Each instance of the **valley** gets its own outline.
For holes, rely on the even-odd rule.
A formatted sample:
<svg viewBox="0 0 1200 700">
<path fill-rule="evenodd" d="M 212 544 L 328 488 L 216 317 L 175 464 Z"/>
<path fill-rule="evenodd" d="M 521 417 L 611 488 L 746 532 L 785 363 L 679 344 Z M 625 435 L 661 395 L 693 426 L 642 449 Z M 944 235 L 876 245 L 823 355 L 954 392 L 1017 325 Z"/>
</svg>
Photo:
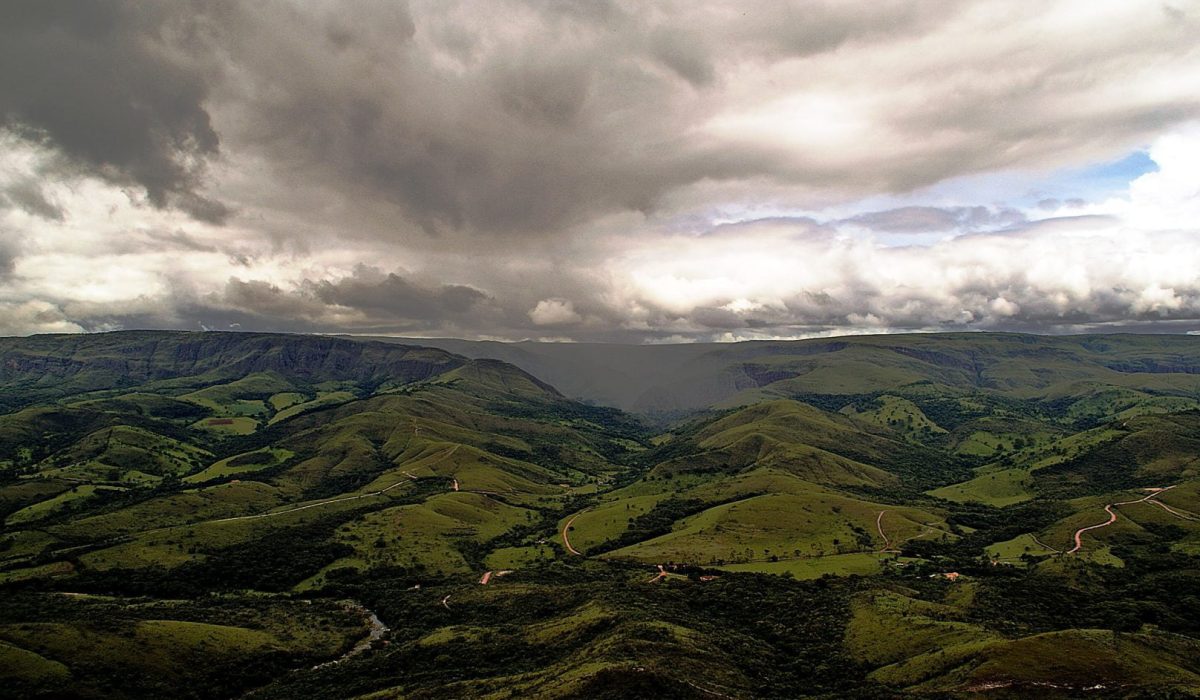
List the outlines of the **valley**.
<svg viewBox="0 0 1200 700">
<path fill-rule="evenodd" d="M 1031 336 L 981 333 L 884 336 L 687 346 L 554 347 L 382 339 L 269 334 L 132 332 L 0 339 L 0 586 L 10 604 L 0 613 L 0 694 L 28 697 L 546 697 L 1001 697 L 1197 693 L 1200 681 L 1200 339 L 1183 336 Z"/>
</svg>

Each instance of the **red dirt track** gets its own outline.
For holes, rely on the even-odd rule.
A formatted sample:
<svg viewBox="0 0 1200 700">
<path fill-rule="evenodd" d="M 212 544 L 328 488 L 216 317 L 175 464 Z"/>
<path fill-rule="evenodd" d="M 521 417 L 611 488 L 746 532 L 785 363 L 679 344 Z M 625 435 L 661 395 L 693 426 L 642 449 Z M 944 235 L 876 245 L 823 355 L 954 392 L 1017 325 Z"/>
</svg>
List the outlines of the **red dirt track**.
<svg viewBox="0 0 1200 700">
<path fill-rule="evenodd" d="M 1155 504 L 1162 505 L 1151 500 L 1175 486 L 1170 487 L 1155 489 L 1151 493 L 1140 499 L 1114 503 L 1105 506 L 1105 510 L 1109 515 L 1109 520 L 1102 523 L 1082 528 L 1076 531 L 1074 535 L 1074 547 L 1067 552 L 1069 555 L 1075 553 L 1082 548 L 1082 542 L 1081 538 L 1083 533 L 1088 531 L 1106 527 L 1116 522 L 1118 516 L 1114 508 L 1119 506 L 1135 504 L 1150 501 Z"/>
<path fill-rule="evenodd" d="M 564 525 L 561 535 L 565 548 L 571 553 L 579 556 L 583 556 L 581 552 L 575 549 L 571 544 L 568 537 L 568 531 L 575 520 L 581 514 L 577 514 L 571 517 Z"/>
</svg>

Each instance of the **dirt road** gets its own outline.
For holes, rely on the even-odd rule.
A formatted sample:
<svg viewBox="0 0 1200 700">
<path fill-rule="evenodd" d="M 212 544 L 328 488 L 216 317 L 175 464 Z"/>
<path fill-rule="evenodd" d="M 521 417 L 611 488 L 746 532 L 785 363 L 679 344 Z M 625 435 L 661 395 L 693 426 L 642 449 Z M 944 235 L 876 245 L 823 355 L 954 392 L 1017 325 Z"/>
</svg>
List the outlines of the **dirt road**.
<svg viewBox="0 0 1200 700">
<path fill-rule="evenodd" d="M 682 679 L 686 684 L 706 694 L 731 700 L 736 700 L 736 697 L 730 695 L 706 688 L 691 681 L 686 679 Z"/>
<path fill-rule="evenodd" d="M 1117 514 L 1114 508 L 1121 506 L 1135 504 L 1150 501 L 1175 486 L 1155 489 L 1150 493 L 1142 498 L 1128 501 L 1112 503 L 1105 506 L 1105 511 L 1109 514 L 1109 518 L 1106 522 L 1082 528 L 1076 531 L 1074 535 L 1074 547 L 1066 553 L 1073 554 L 1082 548 L 1082 542 L 1081 538 L 1083 533 L 1089 531 L 1106 527 L 1114 523 L 1118 518 Z"/>
<path fill-rule="evenodd" d="M 572 517 L 565 523 L 561 534 L 564 545 L 567 550 L 573 554 L 580 556 L 584 555 L 579 551 L 574 548 L 569 541 L 568 532 L 572 524 L 582 513 L 579 513 Z"/>
<path fill-rule="evenodd" d="M 891 545 L 890 540 L 885 533 L 882 527 L 882 521 L 883 515 L 888 511 L 884 510 L 879 512 L 876 523 L 878 532 L 883 541 L 883 546 L 878 551 L 878 553 L 894 552 L 896 551 Z"/>
<path fill-rule="evenodd" d="M 324 500 L 280 511 L 274 511 L 252 515 L 238 516 L 205 521 L 192 524 L 218 523 L 265 518 L 283 515 L 342 502 L 352 501 L 384 495 L 389 491 L 407 482 L 399 481 L 383 489 L 367 493 Z"/>
<path fill-rule="evenodd" d="M 1151 500 L 1149 502 L 1184 520 L 1195 521 L 1200 521 L 1200 516 L 1187 511 L 1177 510 L 1157 500 Z"/>
<path fill-rule="evenodd" d="M 487 585 L 491 579 L 493 575 L 493 571 L 486 571 L 482 576 L 479 582 L 482 585 Z"/>
<path fill-rule="evenodd" d="M 1035 543 L 1044 548 L 1048 550 L 1057 554 L 1062 554 L 1061 550 L 1051 547 L 1039 540 L 1036 536 L 1031 533 L 1030 537 Z"/>
</svg>

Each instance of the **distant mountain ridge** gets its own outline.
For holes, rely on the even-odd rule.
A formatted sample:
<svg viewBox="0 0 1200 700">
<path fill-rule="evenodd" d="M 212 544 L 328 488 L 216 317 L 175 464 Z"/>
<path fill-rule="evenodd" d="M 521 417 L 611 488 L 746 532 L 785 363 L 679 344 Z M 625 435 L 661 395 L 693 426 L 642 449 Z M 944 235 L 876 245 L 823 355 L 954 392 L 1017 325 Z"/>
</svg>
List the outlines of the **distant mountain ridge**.
<svg viewBox="0 0 1200 700">
<path fill-rule="evenodd" d="M 509 362 L 551 384 L 570 397 L 642 413 L 675 412 L 749 404 L 767 398 L 791 398 L 807 394 L 847 394 L 894 389 L 926 380 L 965 390 L 985 390 L 1026 395 L 1070 391 L 1069 383 L 1080 382 L 1193 394 L 1200 389 L 1200 337 L 1181 335 L 1103 335 L 1047 336 L 984 332 L 851 336 L 791 341 L 759 341 L 674 345 L 612 345 L 608 344 L 472 341 L 455 339 L 371 338 L 382 342 L 400 342 L 439 348 L 471 358 L 492 358 Z M 1164 382 L 1164 375 L 1175 375 L 1178 379 Z"/>
<path fill-rule="evenodd" d="M 472 363 L 467 359 L 438 349 L 391 344 L 352 342 L 336 337 L 254 333 L 151 331 L 131 331 L 80 335 L 46 335 L 17 338 L 0 338 L 0 381 L 7 393 L 2 405 L 18 405 L 24 400 L 51 398 L 75 393 L 191 377 L 203 377 L 214 382 L 268 371 L 303 381 L 350 381 L 369 384 L 404 383 L 427 379 Z"/>
<path fill-rule="evenodd" d="M 3 404 L 12 406 L 24 394 L 38 398 L 209 373 L 216 379 L 276 371 L 293 378 L 373 383 L 421 381 L 482 359 L 505 363 L 545 390 L 574 399 L 645 414 L 680 414 L 708 408 L 727 408 L 773 399 L 886 391 L 925 382 L 965 391 L 986 391 L 1049 400 L 1102 386 L 1200 397 L 1200 337 L 1177 335 L 1124 335 L 1041 336 L 999 333 L 899 334 L 780 341 L 659 345 L 474 341 L 445 339 L 328 336 L 233 332 L 124 331 L 111 333 L 0 338 L 0 379 L 10 391 Z"/>
</svg>

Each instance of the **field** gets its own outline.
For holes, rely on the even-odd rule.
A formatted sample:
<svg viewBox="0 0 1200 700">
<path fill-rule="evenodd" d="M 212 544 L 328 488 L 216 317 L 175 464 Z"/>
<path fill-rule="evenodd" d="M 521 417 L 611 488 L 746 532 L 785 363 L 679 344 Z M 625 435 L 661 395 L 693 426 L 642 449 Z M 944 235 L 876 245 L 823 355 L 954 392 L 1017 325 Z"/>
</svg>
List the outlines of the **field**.
<svg viewBox="0 0 1200 700">
<path fill-rule="evenodd" d="M 187 483 L 201 483 L 220 478 L 251 473 L 267 469 L 281 464 L 294 456 L 293 452 L 285 449 L 275 448 L 267 448 L 219 460 L 203 470 L 185 477 L 183 481 Z"/>
<path fill-rule="evenodd" d="M 1036 495 L 1030 489 L 1032 483 L 1029 470 L 1021 468 L 983 470 L 975 479 L 928 491 L 930 495 L 957 502 L 977 502 L 996 507 L 1003 507 L 1031 499 Z"/>
</svg>

